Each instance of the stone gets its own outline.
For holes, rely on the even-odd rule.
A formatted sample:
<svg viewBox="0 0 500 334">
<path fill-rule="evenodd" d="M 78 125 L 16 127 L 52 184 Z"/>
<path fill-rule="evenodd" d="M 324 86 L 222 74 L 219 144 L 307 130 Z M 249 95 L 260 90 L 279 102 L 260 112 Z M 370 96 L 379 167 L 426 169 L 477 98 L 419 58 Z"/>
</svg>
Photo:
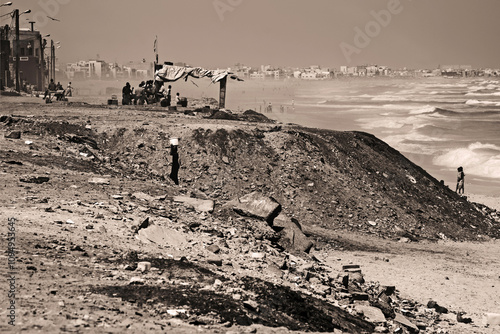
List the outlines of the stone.
<svg viewBox="0 0 500 334">
<path fill-rule="evenodd" d="M 207 263 L 216 265 L 217 266 L 222 266 L 222 259 L 217 257 L 212 257 L 207 259 Z"/>
<path fill-rule="evenodd" d="M 137 264 L 137 268 L 136 270 L 141 272 L 143 273 L 147 273 L 151 268 L 151 263 L 146 261 L 142 261 L 144 262 L 140 262 Z"/>
<path fill-rule="evenodd" d="M 365 283 L 365 280 L 363 274 L 359 271 L 355 271 L 357 272 L 349 272 L 348 276 L 350 281 L 355 282 L 361 284 Z"/>
<path fill-rule="evenodd" d="M 273 199 L 265 196 L 258 192 L 253 192 L 238 199 L 238 201 L 232 209 L 240 215 L 252 217 L 272 223 L 273 220 L 278 214 L 281 209 L 281 205 Z"/>
<path fill-rule="evenodd" d="M 129 285 L 143 285 L 145 284 L 145 280 L 143 278 L 137 277 L 132 277 L 130 281 L 129 280 Z"/>
<path fill-rule="evenodd" d="M 151 224 L 150 222 L 150 218 L 148 216 L 146 219 L 141 222 L 142 223 L 134 227 L 134 233 L 137 233 L 142 229 L 148 228 Z"/>
<path fill-rule="evenodd" d="M 366 318 L 369 322 L 376 323 L 382 323 L 386 322 L 386 318 L 385 317 L 381 310 L 375 307 L 364 305 L 356 305 L 355 308 L 357 311 L 363 313 Z"/>
<path fill-rule="evenodd" d="M 314 245 L 314 243 L 303 233 L 300 225 L 297 221 L 290 218 L 283 214 L 280 214 L 273 220 L 272 227 L 278 234 L 279 239 L 278 244 L 282 247 L 289 252 L 309 252 Z"/>
<path fill-rule="evenodd" d="M 361 301 L 365 301 L 369 300 L 369 295 L 367 293 L 361 292 L 352 292 L 351 295 L 353 300 Z"/>
<path fill-rule="evenodd" d="M 213 253 L 216 254 L 220 252 L 220 248 L 216 245 L 211 245 L 207 247 L 207 251 L 208 250 Z"/>
<path fill-rule="evenodd" d="M 88 180 L 89 183 L 103 185 L 109 185 L 110 183 L 109 179 L 101 178 L 99 178 L 95 177 L 97 178 L 92 178 Z"/>
<path fill-rule="evenodd" d="M 152 225 L 148 227 L 139 230 L 136 236 L 136 238 L 146 243 L 152 242 L 162 246 L 181 247 L 187 243 L 185 236 L 181 233 L 175 230 L 163 227 Z"/>
<path fill-rule="evenodd" d="M 432 308 L 436 310 L 436 312 L 441 313 L 448 313 L 448 309 L 437 304 L 437 302 L 430 300 L 427 304 L 427 308 Z"/>
<path fill-rule="evenodd" d="M 29 177 L 20 178 L 21 183 L 22 182 L 29 183 L 41 184 L 49 181 L 50 180 L 49 177 L 37 176 L 27 176 Z"/>
<path fill-rule="evenodd" d="M 151 202 L 155 200 L 155 198 L 154 197 L 149 195 L 142 192 L 136 192 L 132 194 L 132 197 L 137 199 L 146 201 Z"/>
<path fill-rule="evenodd" d="M 396 315 L 394 319 L 394 321 L 404 326 L 410 330 L 410 332 L 418 333 L 419 332 L 419 328 L 405 317 L 401 314 L 400 313 L 396 313 Z"/>
<path fill-rule="evenodd" d="M 21 137 L 21 132 L 19 131 L 11 131 L 10 133 L 5 135 L 4 137 L 10 139 L 20 139 Z"/>
<path fill-rule="evenodd" d="M 196 211 L 203 212 L 209 212 L 209 213 L 213 212 L 214 208 L 214 201 L 210 200 L 206 200 L 198 199 L 186 196 L 176 196 L 173 198 L 174 202 L 179 202 L 194 207 Z"/>
<path fill-rule="evenodd" d="M 248 301 L 244 301 L 243 304 L 245 307 L 253 311 L 258 311 L 259 307 L 259 304 L 256 302 L 252 300 L 246 300 Z"/>
</svg>

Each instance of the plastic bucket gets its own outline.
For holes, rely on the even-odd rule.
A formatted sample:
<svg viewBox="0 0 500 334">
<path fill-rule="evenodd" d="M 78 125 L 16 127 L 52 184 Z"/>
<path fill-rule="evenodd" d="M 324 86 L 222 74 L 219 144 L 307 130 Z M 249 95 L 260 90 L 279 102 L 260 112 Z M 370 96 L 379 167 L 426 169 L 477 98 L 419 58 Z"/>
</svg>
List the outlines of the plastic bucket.
<svg viewBox="0 0 500 334">
<path fill-rule="evenodd" d="M 174 146 L 178 146 L 178 141 L 179 139 L 174 137 L 170 139 L 170 144 Z"/>
</svg>

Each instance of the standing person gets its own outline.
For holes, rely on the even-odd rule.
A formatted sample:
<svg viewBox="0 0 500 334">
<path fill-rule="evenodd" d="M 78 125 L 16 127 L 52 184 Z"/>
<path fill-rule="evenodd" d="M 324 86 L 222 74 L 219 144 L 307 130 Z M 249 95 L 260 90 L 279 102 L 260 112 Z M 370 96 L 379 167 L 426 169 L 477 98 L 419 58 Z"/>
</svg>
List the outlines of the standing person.
<svg viewBox="0 0 500 334">
<path fill-rule="evenodd" d="M 132 90 L 129 82 L 128 81 L 124 87 L 123 86 L 122 93 L 122 103 L 123 105 L 127 105 L 131 104 Z"/>
<path fill-rule="evenodd" d="M 72 89 L 71 82 L 69 82 L 67 86 L 66 92 L 66 96 L 72 97 Z"/>
<path fill-rule="evenodd" d="M 180 104 L 180 97 L 179 92 L 177 92 L 175 98 L 175 104 L 178 105 Z"/>
<path fill-rule="evenodd" d="M 463 171 L 463 167 L 459 166 L 457 170 L 457 179 L 456 192 L 463 195 L 464 191 L 464 179 L 465 175 Z"/>
<path fill-rule="evenodd" d="M 171 145 L 170 150 L 170 155 L 172 155 L 172 167 L 171 172 L 169 176 L 174 182 L 177 186 L 179 184 L 178 175 L 178 171 L 180 167 L 178 151 L 177 148 L 179 147 L 175 145 Z"/>
</svg>

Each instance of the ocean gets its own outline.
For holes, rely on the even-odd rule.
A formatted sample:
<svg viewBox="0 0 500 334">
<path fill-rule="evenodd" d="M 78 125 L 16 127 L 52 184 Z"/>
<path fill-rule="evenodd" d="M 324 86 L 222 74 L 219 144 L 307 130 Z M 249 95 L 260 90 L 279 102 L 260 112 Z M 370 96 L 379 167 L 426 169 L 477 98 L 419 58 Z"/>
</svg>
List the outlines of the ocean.
<svg viewBox="0 0 500 334">
<path fill-rule="evenodd" d="M 498 197 L 500 182 L 500 81 L 488 78 L 453 79 L 437 77 L 425 78 L 357 78 L 322 81 L 303 81 L 299 80 L 229 82 L 227 104 L 228 108 L 235 110 L 253 109 L 264 113 L 269 117 L 284 123 L 292 123 L 313 127 L 345 131 L 362 131 L 371 133 L 398 150 L 410 160 L 423 168 L 438 180 L 443 180 L 450 188 L 455 189 L 457 167 L 462 166 L 466 175 L 465 192 Z M 270 104 L 273 112 L 267 112 Z"/>
</svg>

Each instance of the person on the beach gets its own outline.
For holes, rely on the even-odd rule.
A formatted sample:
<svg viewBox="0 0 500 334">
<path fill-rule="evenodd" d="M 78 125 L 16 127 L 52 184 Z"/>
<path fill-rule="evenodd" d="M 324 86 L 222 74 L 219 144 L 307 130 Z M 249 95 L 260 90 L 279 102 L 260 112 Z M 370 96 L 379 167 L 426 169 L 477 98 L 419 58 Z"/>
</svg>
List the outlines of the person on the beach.
<svg viewBox="0 0 500 334">
<path fill-rule="evenodd" d="M 47 90 L 46 90 L 43 98 L 46 99 L 48 96 L 50 99 L 50 92 L 52 92 L 56 91 L 56 84 L 55 84 L 53 79 L 50 79 L 50 82 L 48 86 Z"/>
<path fill-rule="evenodd" d="M 71 82 L 69 82 L 67 86 L 66 92 L 66 96 L 72 97 L 70 96 L 72 96 L 72 89 L 73 89 L 71 85 Z"/>
<path fill-rule="evenodd" d="M 179 92 L 177 92 L 175 98 L 175 104 L 178 105 L 180 104 L 180 96 Z"/>
<path fill-rule="evenodd" d="M 459 194 L 463 194 L 464 192 L 464 179 L 465 175 L 463 171 L 463 167 L 458 167 L 457 172 L 457 179 L 456 192 Z"/>
<path fill-rule="evenodd" d="M 132 93 L 132 89 L 129 82 L 128 81 L 124 87 L 123 86 L 122 93 L 122 104 L 124 105 L 128 105 L 131 103 Z"/>
</svg>

